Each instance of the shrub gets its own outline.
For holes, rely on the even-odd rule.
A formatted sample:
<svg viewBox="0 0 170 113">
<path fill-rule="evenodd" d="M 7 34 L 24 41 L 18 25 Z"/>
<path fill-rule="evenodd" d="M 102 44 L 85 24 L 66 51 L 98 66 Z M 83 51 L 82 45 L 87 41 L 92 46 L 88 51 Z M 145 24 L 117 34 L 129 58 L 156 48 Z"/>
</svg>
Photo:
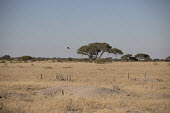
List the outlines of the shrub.
<svg viewBox="0 0 170 113">
<path fill-rule="evenodd" d="M 151 61 L 156 62 L 161 61 L 158 59 L 154 59 Z"/>
<path fill-rule="evenodd" d="M 165 60 L 165 61 L 170 62 L 170 56 L 168 56 Z"/>
<path fill-rule="evenodd" d="M 32 57 L 30 56 L 21 56 L 23 57 L 19 57 L 20 62 L 21 61 L 25 61 L 32 60 Z"/>
<path fill-rule="evenodd" d="M 3 58 L 2 59 L 6 60 L 10 60 L 10 55 L 5 55 L 1 57 Z"/>
<path fill-rule="evenodd" d="M 68 60 L 69 61 L 73 61 L 73 59 L 69 57 Z"/>
</svg>

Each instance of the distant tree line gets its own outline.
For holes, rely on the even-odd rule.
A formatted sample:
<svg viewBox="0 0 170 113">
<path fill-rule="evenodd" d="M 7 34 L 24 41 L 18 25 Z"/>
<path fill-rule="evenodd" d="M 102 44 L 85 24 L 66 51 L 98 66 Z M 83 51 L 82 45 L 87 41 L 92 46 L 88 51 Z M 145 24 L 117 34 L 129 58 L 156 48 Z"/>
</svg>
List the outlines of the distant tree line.
<svg viewBox="0 0 170 113">
<path fill-rule="evenodd" d="M 103 43 L 95 42 L 96 43 L 91 43 L 87 45 L 81 46 L 78 50 L 77 48 L 77 53 L 83 55 L 88 56 L 88 58 L 57 58 L 55 57 L 51 58 L 39 57 L 23 56 L 14 58 L 9 55 L 5 55 L 1 57 L 0 56 L 0 60 L 13 61 L 32 61 L 30 62 L 39 61 L 43 61 L 60 62 L 71 62 L 69 61 L 78 62 L 92 62 L 101 63 L 117 61 L 124 61 L 128 62 L 133 61 L 155 61 L 153 62 L 159 61 L 163 61 L 170 62 L 170 56 L 164 59 L 151 59 L 149 55 L 148 54 L 140 53 L 137 54 L 133 56 L 132 54 L 125 54 L 124 56 L 122 50 L 118 49 L 119 48 L 114 48 L 107 43 Z M 104 53 L 107 53 L 112 54 L 116 56 L 116 59 L 114 59 L 111 57 L 106 58 L 102 58 L 102 57 Z M 122 59 L 117 59 L 117 55 L 122 55 L 121 58 Z"/>
<path fill-rule="evenodd" d="M 17 58 L 12 57 L 8 58 L 0 57 L 0 60 L 3 61 L 27 61 L 25 62 L 29 61 L 31 62 L 42 61 L 46 61 L 57 62 L 93 62 L 89 60 L 89 58 L 57 58 L 55 57 L 51 58 L 39 57 L 23 56 L 21 57 L 15 57 Z M 97 59 L 93 60 L 93 61 L 94 62 L 97 63 L 115 62 L 120 61 L 128 62 L 139 61 L 152 62 L 150 61 L 154 62 L 163 61 L 170 62 L 170 56 L 164 59 L 149 59 L 146 57 L 140 58 L 140 61 L 138 57 L 132 56 L 131 54 L 127 54 L 125 55 L 124 55 L 120 58 L 122 59 L 114 59 L 111 57 Z"/>
<path fill-rule="evenodd" d="M 169 61 L 170 58 L 168 57 L 165 59 L 151 59 L 149 55 L 148 54 L 140 53 L 139 53 L 134 56 L 131 55 L 133 54 L 126 54 L 124 55 L 123 54 L 122 50 L 116 48 L 112 48 L 112 46 L 111 46 L 107 43 L 101 43 L 97 42 L 95 43 L 91 43 L 88 45 L 81 46 L 77 51 L 78 54 L 80 54 L 88 56 L 89 60 L 90 61 L 94 61 L 98 60 L 97 61 L 101 60 L 102 55 L 107 52 L 107 53 L 115 55 L 117 58 L 117 54 L 118 55 L 123 55 L 123 56 L 121 56 L 121 59 L 112 59 L 115 61 Z"/>
</svg>

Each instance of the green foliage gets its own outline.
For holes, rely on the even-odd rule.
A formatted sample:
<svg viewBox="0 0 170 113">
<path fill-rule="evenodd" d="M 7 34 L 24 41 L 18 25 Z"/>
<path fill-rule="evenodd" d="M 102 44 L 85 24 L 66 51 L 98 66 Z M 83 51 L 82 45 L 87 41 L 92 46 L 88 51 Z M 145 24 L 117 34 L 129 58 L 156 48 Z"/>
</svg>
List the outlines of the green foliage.
<svg viewBox="0 0 170 113">
<path fill-rule="evenodd" d="M 116 48 L 113 48 L 109 50 L 109 53 L 113 53 L 115 55 L 122 55 L 124 53 L 122 51 Z"/>
<path fill-rule="evenodd" d="M 56 58 L 56 61 L 59 62 L 71 62 L 69 61 L 78 62 L 89 62 L 89 59 L 85 58 Z"/>
<path fill-rule="evenodd" d="M 158 59 L 154 59 L 151 61 L 156 62 L 161 61 Z"/>
<path fill-rule="evenodd" d="M 2 56 L 2 59 L 5 60 L 10 60 L 11 56 L 10 58 L 10 55 L 6 55 Z"/>
<path fill-rule="evenodd" d="M 21 61 L 26 61 L 34 59 L 30 56 L 21 56 L 23 57 L 19 57 L 20 62 Z"/>
<path fill-rule="evenodd" d="M 134 57 L 129 57 L 129 61 L 139 61 Z"/>
<path fill-rule="evenodd" d="M 147 61 L 151 60 L 150 56 L 148 54 L 138 53 L 140 54 L 136 54 L 135 57 L 137 59 L 140 61 L 141 60 Z"/>
<path fill-rule="evenodd" d="M 132 54 L 125 54 L 127 55 L 123 55 L 121 58 L 122 60 L 129 61 L 130 59 L 131 56 L 132 58 Z"/>
<path fill-rule="evenodd" d="M 124 53 L 120 50 L 116 48 L 112 48 L 112 46 L 110 46 L 110 45 L 106 43 L 101 43 L 97 42 L 95 43 L 91 43 L 88 45 L 83 46 L 78 49 L 77 52 L 79 54 L 86 55 L 88 56 L 90 61 L 92 61 L 98 58 L 101 59 L 102 55 L 106 52 L 115 54 L 116 55 L 120 55 Z"/>
<path fill-rule="evenodd" d="M 68 60 L 69 61 L 73 61 L 73 59 L 69 57 Z"/>
<path fill-rule="evenodd" d="M 96 48 L 98 47 L 92 44 L 88 44 L 90 45 L 87 45 L 80 47 L 77 51 L 78 54 L 87 55 L 89 58 L 89 60 L 96 59 L 99 52 L 100 52 L 102 51 L 98 48 Z"/>
<path fill-rule="evenodd" d="M 112 47 L 107 43 L 103 43 L 95 42 L 97 43 L 93 43 L 89 44 L 90 46 L 98 48 L 97 49 L 97 56 L 99 53 L 99 59 L 100 59 L 102 55 L 106 52 L 109 52 Z"/>
<path fill-rule="evenodd" d="M 170 60 L 170 56 L 169 56 L 164 60 L 167 61 L 169 62 Z"/>
</svg>

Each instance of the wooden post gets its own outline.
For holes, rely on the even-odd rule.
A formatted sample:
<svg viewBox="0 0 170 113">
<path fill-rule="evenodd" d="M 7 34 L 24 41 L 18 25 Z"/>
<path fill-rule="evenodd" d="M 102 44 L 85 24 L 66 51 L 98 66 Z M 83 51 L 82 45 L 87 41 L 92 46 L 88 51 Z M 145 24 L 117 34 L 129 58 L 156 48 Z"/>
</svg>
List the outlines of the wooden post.
<svg viewBox="0 0 170 113">
<path fill-rule="evenodd" d="M 129 72 L 128 74 L 128 80 L 129 78 Z"/>
<path fill-rule="evenodd" d="M 58 77 L 57 76 L 59 75 L 56 74 L 56 80 Z"/>
<path fill-rule="evenodd" d="M 69 75 L 69 81 L 71 81 L 71 75 Z"/>
<path fill-rule="evenodd" d="M 42 80 L 43 76 L 42 75 L 44 74 L 41 74 L 40 77 Z"/>
<path fill-rule="evenodd" d="M 64 95 L 64 90 L 62 90 L 62 95 Z"/>
<path fill-rule="evenodd" d="M 69 75 L 67 75 L 66 81 L 69 81 L 69 77 L 68 79 Z"/>
</svg>

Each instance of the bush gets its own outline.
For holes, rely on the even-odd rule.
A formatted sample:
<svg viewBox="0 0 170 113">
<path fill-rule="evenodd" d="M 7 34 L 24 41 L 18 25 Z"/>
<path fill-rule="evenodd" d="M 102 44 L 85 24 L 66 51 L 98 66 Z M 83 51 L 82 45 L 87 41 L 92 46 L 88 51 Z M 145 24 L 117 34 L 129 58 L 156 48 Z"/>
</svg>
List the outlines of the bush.
<svg viewBox="0 0 170 113">
<path fill-rule="evenodd" d="M 168 56 L 165 60 L 165 61 L 170 62 L 170 56 Z"/>
<path fill-rule="evenodd" d="M 73 59 L 69 57 L 68 60 L 69 61 L 73 61 Z"/>
<path fill-rule="evenodd" d="M 156 62 L 161 61 L 158 59 L 154 59 L 151 61 Z"/>
<path fill-rule="evenodd" d="M 1 57 L 3 58 L 2 59 L 6 60 L 10 60 L 10 55 L 5 55 Z"/>
<path fill-rule="evenodd" d="M 21 61 L 25 61 L 32 60 L 32 57 L 30 56 L 21 56 L 23 57 L 19 57 L 20 62 Z"/>
</svg>

